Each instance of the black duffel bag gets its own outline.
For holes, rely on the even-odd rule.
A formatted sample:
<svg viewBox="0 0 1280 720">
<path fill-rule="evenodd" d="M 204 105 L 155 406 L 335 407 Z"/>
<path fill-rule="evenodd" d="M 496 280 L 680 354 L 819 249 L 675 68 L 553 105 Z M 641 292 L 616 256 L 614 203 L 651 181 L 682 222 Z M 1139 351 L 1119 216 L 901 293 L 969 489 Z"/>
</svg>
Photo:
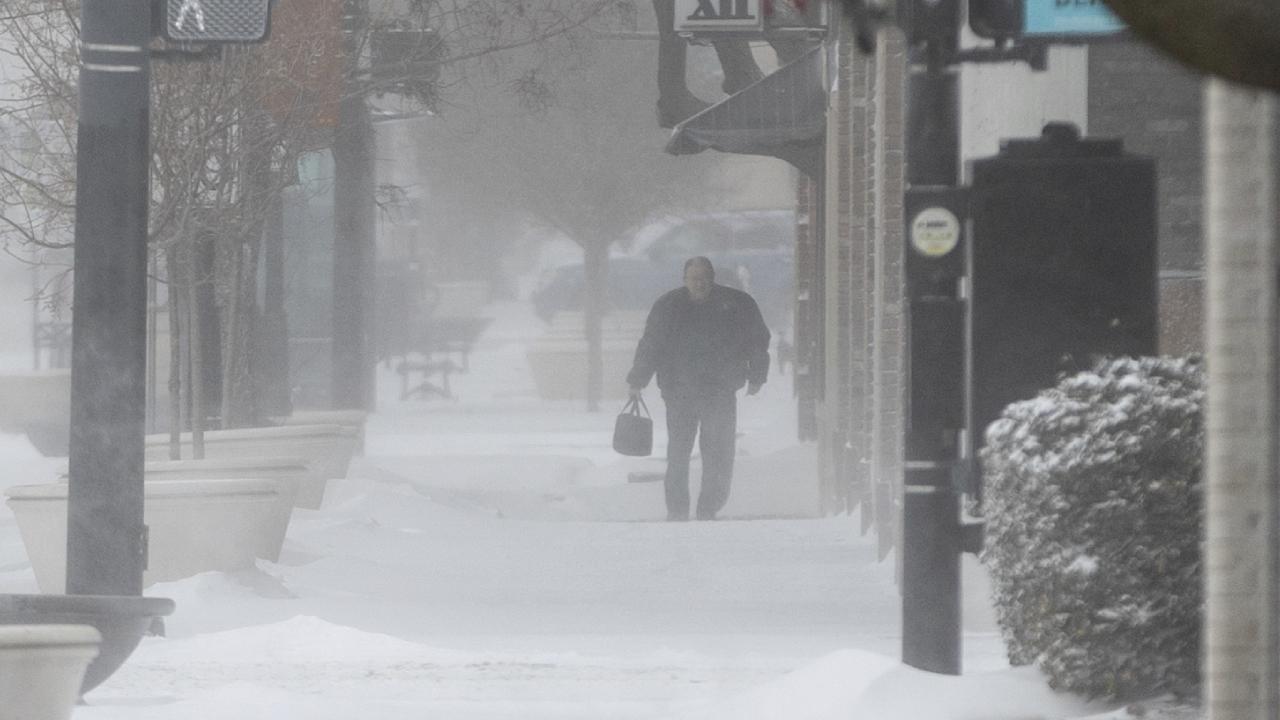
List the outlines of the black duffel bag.
<svg viewBox="0 0 1280 720">
<path fill-rule="evenodd" d="M 652 453 L 653 423 L 643 399 L 637 395 L 631 397 L 616 418 L 613 439 L 613 448 L 622 455 L 642 457 Z"/>
</svg>

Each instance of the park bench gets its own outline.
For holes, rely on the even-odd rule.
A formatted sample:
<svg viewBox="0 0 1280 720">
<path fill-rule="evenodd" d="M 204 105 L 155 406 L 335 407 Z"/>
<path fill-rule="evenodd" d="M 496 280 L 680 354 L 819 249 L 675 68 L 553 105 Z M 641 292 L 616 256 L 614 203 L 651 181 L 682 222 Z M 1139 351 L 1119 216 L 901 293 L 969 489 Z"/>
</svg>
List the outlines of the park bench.
<svg viewBox="0 0 1280 720">
<path fill-rule="evenodd" d="M 401 381 L 400 400 L 416 397 L 423 399 L 434 397 L 454 399 L 450 384 L 450 375 L 469 371 L 469 357 L 476 341 L 490 322 L 491 318 L 473 317 L 428 317 L 419 327 L 411 344 L 411 352 L 405 355 L 395 367 Z"/>
</svg>

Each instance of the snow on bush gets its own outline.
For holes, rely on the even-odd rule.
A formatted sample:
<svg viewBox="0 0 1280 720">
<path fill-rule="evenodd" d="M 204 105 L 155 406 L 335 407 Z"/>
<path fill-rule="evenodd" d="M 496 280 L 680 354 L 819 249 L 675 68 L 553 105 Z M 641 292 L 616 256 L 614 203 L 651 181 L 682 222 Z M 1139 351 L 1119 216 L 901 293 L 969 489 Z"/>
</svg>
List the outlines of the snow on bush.
<svg viewBox="0 0 1280 720">
<path fill-rule="evenodd" d="M 1013 404 L 988 428 L 982 457 L 985 481 L 986 546 L 982 556 L 992 575 L 997 615 L 1013 665 L 1036 664 L 1056 688 L 1117 700 L 1166 691 L 1182 692 L 1198 683 L 1201 501 L 1200 486 L 1205 388 L 1202 366 L 1198 359 L 1145 358 L 1104 361 L 1097 369 L 1070 377 L 1031 400 Z"/>
</svg>

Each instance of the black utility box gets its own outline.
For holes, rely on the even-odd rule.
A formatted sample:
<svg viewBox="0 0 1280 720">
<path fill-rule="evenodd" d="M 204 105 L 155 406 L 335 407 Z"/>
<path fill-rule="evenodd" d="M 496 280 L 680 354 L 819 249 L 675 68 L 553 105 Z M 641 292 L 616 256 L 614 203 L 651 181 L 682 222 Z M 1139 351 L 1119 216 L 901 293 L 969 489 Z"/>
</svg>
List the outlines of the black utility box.
<svg viewBox="0 0 1280 720">
<path fill-rule="evenodd" d="M 970 198 L 972 225 L 972 412 L 975 444 L 981 446 L 984 429 L 1011 402 L 1026 399 L 1055 384 L 1059 375 L 1090 368 L 1098 356 L 1151 355 L 1157 351 L 1157 224 L 1156 167 L 1153 159 L 1125 153 L 1120 140 L 1082 138 L 1073 124 L 1049 124 L 1039 139 L 1005 141 L 998 156 L 974 161 Z"/>
</svg>

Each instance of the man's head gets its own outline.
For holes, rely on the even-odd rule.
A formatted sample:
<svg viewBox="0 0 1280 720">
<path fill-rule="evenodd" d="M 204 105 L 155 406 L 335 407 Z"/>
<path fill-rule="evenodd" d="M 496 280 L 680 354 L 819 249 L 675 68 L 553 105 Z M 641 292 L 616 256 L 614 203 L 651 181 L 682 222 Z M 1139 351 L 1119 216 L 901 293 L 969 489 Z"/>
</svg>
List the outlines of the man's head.
<svg viewBox="0 0 1280 720">
<path fill-rule="evenodd" d="M 689 293 L 692 300 L 699 302 L 706 300 L 710 295 L 714 282 L 714 269 L 710 260 L 703 256 L 696 256 L 687 260 L 684 266 L 684 284 Z"/>
</svg>

